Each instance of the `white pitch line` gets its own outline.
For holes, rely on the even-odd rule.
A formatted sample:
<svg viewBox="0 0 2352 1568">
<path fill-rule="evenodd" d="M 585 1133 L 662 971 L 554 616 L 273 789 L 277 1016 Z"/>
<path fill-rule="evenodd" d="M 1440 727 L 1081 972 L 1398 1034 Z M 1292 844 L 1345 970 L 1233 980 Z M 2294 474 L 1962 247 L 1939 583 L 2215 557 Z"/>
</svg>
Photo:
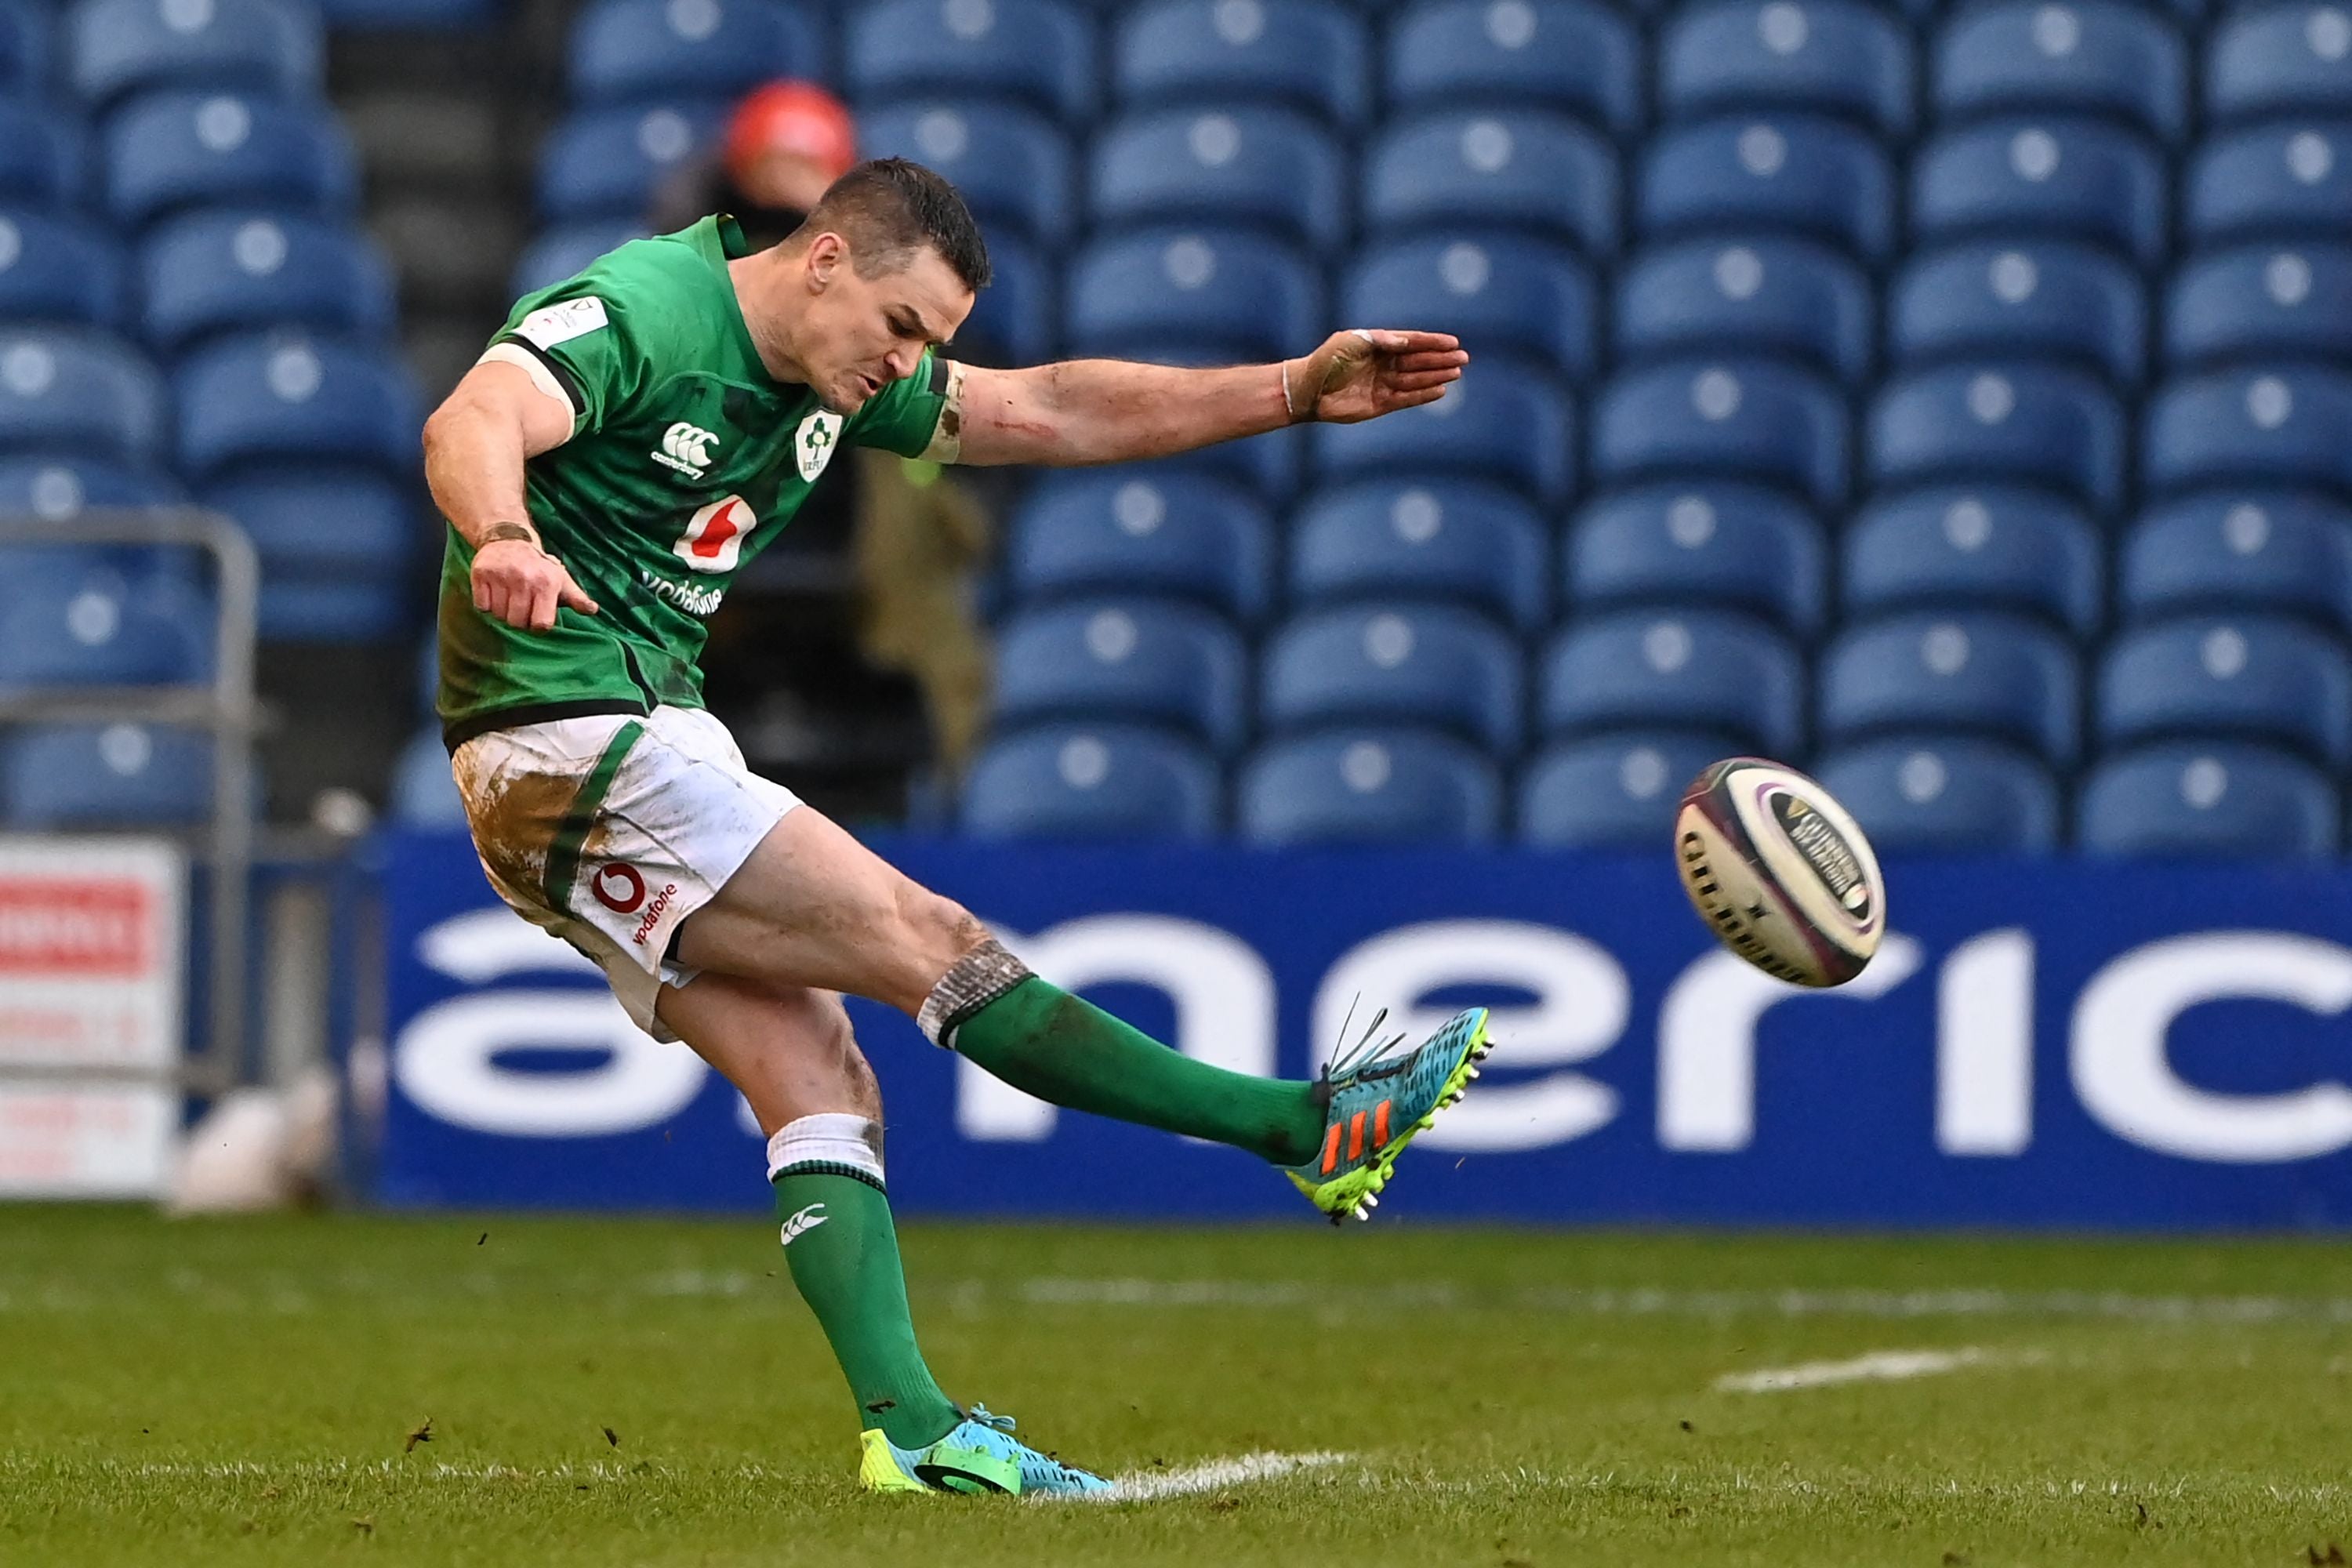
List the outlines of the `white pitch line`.
<svg viewBox="0 0 2352 1568">
<path fill-rule="evenodd" d="M 1160 1500 L 1225 1489 L 1232 1487 L 1278 1479 L 1303 1470 L 1327 1468 L 1349 1462 L 1350 1456 L 1341 1453 L 1319 1451 L 1298 1454 L 1266 1452 L 1207 1461 L 1178 1468 L 1142 1471 L 1117 1478 L 1108 1490 L 1080 1494 L 1040 1494 L 1032 1500 L 1108 1503 Z"/>
<path fill-rule="evenodd" d="M 1798 1390 L 1865 1381 L 1895 1381 L 1933 1375 L 1986 1363 L 1995 1359 L 1990 1352 L 1973 1346 L 1953 1351 L 1885 1351 L 1871 1352 L 1844 1361 L 1808 1363 L 1720 1377 L 1714 1385 L 1717 1392 L 1760 1394 Z"/>
</svg>

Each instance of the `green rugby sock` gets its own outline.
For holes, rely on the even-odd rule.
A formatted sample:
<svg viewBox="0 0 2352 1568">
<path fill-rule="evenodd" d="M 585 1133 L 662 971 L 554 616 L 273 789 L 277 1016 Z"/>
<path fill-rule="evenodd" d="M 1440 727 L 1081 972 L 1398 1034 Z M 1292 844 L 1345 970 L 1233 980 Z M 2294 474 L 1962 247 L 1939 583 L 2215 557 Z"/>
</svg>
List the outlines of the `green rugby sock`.
<svg viewBox="0 0 2352 1568">
<path fill-rule="evenodd" d="M 963 1415 L 938 1386 L 921 1356 L 911 1322 L 898 1244 L 887 1198 L 875 1177 L 843 1173 L 840 1164 L 805 1160 L 783 1165 L 772 1177 L 787 1264 L 796 1287 L 817 1318 L 846 1377 L 859 1411 L 861 1429 L 879 1428 L 898 1448 L 918 1449 L 936 1441 L 960 1424 Z M 795 1122 L 778 1135 L 780 1141 L 804 1123 Z M 844 1116 L 807 1121 L 858 1121 Z"/>
<path fill-rule="evenodd" d="M 952 1048 L 997 1078 L 1053 1104 L 1236 1146 L 1280 1165 L 1298 1165 L 1314 1157 L 1325 1134 L 1325 1106 L 1310 1082 L 1255 1078 L 1197 1061 L 1151 1038 L 1087 1002 L 1030 974 L 947 1027 Z"/>
</svg>

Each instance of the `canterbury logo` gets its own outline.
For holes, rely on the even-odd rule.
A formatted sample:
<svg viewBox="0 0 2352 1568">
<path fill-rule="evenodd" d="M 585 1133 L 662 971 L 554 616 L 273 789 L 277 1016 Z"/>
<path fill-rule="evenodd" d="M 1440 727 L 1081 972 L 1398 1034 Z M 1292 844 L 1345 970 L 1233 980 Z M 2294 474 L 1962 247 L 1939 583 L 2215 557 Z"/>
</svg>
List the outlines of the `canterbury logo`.
<svg viewBox="0 0 2352 1568">
<path fill-rule="evenodd" d="M 829 1217 L 824 1212 L 824 1204 L 819 1203 L 810 1205 L 791 1215 L 781 1227 L 781 1244 L 788 1247 L 798 1237 L 825 1223 Z"/>
<path fill-rule="evenodd" d="M 716 434 L 685 422 L 677 422 L 668 426 L 663 437 L 660 449 L 650 454 L 656 460 L 698 479 L 711 461 L 711 449 L 719 440 Z"/>
</svg>

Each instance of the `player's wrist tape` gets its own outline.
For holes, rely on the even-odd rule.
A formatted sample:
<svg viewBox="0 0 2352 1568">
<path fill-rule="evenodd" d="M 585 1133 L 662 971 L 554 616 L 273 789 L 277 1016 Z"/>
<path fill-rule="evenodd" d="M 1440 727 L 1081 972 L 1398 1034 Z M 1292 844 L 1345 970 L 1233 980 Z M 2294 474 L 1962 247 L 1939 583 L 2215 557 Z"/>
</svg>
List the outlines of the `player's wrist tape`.
<svg viewBox="0 0 2352 1568">
<path fill-rule="evenodd" d="M 541 547 L 536 530 L 527 523 L 512 521 L 501 521 L 493 524 L 485 530 L 477 545 L 478 549 L 497 542 L 514 541 L 530 543 L 536 548 Z"/>
<path fill-rule="evenodd" d="M 960 1025 L 1030 977 L 1033 973 L 997 941 L 992 937 L 956 961 L 932 989 L 918 1012 L 917 1025 L 932 1043 L 952 1049 L 955 1031 Z"/>
</svg>

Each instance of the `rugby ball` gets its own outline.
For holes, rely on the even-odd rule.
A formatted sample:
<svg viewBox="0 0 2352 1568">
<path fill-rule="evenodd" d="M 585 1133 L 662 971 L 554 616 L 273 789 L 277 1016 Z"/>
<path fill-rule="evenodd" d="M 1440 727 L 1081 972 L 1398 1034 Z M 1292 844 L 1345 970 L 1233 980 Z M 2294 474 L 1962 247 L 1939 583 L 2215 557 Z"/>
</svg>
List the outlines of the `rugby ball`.
<svg viewBox="0 0 2352 1568">
<path fill-rule="evenodd" d="M 1738 757 L 1713 763 L 1684 793 L 1675 822 L 1675 856 L 1685 890 L 1704 921 L 1730 951 L 1775 977 L 1814 988 L 1838 985 L 1857 975 L 1877 950 L 1885 929 L 1885 893 L 1874 851 L 1851 816 L 1815 780 L 1763 758 Z"/>
</svg>

